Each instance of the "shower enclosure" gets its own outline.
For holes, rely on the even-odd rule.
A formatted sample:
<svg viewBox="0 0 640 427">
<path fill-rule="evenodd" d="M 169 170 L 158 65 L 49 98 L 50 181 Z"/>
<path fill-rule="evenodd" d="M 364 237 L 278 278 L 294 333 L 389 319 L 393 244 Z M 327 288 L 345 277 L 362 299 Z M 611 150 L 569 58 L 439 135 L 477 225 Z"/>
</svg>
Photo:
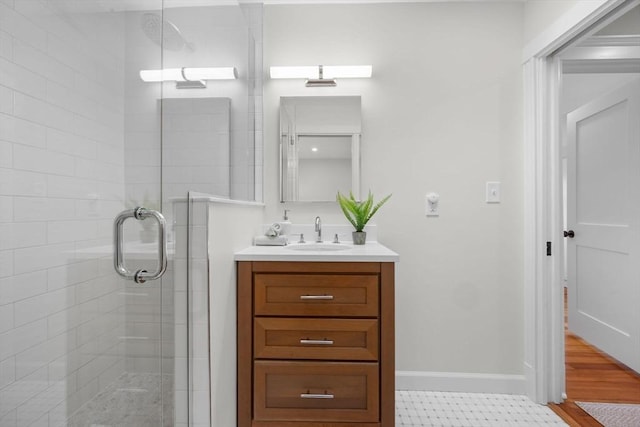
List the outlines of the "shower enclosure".
<svg viewBox="0 0 640 427">
<path fill-rule="evenodd" d="M 255 62 L 261 10 L 229 1 L 149 0 L 0 0 L 0 426 L 207 426 L 211 424 L 206 343 L 194 342 L 190 255 L 189 192 L 201 192 L 225 198 L 252 200 L 261 196 L 255 181 L 255 129 L 256 71 L 262 67 Z M 220 67 L 235 71 L 224 80 L 206 73 Z M 122 277 L 144 271 L 138 279 Z M 121 244 L 114 245 L 114 234 L 121 237 Z"/>
</svg>

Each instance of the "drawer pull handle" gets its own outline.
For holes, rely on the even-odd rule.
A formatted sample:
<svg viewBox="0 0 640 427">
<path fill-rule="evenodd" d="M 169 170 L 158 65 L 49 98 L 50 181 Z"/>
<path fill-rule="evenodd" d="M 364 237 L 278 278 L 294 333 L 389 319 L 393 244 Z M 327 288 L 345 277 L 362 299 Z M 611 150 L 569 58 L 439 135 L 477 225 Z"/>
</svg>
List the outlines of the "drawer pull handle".
<svg viewBox="0 0 640 427">
<path fill-rule="evenodd" d="M 335 341 L 326 339 L 322 340 L 304 339 L 300 339 L 300 344 L 315 345 L 333 345 Z"/>
<path fill-rule="evenodd" d="M 301 295 L 300 298 L 302 300 L 332 300 L 334 299 L 333 295 Z"/>
<path fill-rule="evenodd" d="M 303 393 L 299 396 L 303 399 L 333 399 L 335 395 L 331 394 L 317 394 L 307 393 Z"/>
</svg>

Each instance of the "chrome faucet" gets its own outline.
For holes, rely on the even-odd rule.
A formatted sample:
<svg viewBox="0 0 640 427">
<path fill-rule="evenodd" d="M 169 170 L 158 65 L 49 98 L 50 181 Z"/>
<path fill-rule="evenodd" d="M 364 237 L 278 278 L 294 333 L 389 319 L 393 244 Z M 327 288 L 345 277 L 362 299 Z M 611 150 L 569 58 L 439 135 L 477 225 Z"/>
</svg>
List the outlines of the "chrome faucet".
<svg viewBox="0 0 640 427">
<path fill-rule="evenodd" d="M 315 223 L 316 241 L 318 243 L 322 243 L 322 237 L 321 224 L 321 220 L 319 216 L 318 215 L 315 219 Z"/>
</svg>

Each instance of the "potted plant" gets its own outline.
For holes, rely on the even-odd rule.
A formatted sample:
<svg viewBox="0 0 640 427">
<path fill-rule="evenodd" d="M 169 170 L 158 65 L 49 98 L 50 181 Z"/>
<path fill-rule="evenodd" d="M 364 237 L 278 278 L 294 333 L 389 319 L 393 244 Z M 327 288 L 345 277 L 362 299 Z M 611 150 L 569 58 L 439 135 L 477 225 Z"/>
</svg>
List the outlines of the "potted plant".
<svg viewBox="0 0 640 427">
<path fill-rule="evenodd" d="M 369 191 L 368 197 L 362 201 L 357 201 L 352 193 L 347 197 L 338 192 L 337 195 L 337 200 L 345 216 L 356 230 L 352 233 L 353 243 L 359 245 L 365 244 L 366 240 L 366 232 L 363 231 L 364 227 L 377 211 L 391 196 L 391 193 L 374 205 L 373 194 Z"/>
</svg>

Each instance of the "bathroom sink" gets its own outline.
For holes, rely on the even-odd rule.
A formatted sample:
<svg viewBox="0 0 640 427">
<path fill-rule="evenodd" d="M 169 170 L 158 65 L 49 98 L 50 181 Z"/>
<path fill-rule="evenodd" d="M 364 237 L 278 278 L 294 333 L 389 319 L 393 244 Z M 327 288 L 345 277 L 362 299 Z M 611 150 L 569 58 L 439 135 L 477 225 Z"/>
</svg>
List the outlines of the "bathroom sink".
<svg viewBox="0 0 640 427">
<path fill-rule="evenodd" d="M 350 249 L 351 247 L 348 245 L 336 243 L 302 243 L 298 244 L 294 244 L 285 246 L 286 249 L 297 251 L 337 251 Z"/>
</svg>

